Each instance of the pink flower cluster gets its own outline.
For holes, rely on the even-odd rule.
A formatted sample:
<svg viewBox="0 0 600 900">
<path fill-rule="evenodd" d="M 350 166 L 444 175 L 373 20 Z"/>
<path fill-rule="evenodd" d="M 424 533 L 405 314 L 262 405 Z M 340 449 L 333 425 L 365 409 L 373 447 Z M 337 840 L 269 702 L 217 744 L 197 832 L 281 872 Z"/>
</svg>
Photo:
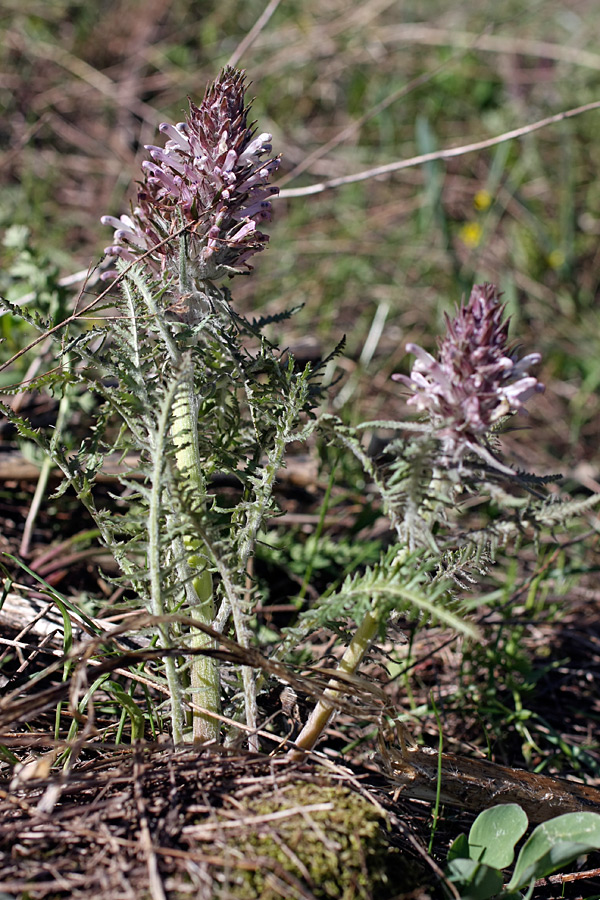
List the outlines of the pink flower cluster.
<svg viewBox="0 0 600 900">
<path fill-rule="evenodd" d="M 256 134 L 253 125 L 247 123 L 249 108 L 245 103 L 245 75 L 240 71 L 228 66 L 209 87 L 199 107 L 190 101 L 190 111 L 185 122 L 176 125 L 160 124 L 160 131 L 168 136 L 165 147 L 147 146 L 152 160 L 143 162 L 144 180 L 139 187 L 136 207 L 127 215 L 102 217 L 102 223 L 115 228 L 113 244 L 105 249 L 107 256 L 133 261 L 142 257 L 158 273 L 175 267 L 179 246 L 177 236 L 185 226 L 187 236 L 187 254 L 198 280 L 212 280 L 232 272 L 252 269 L 247 260 L 266 245 L 269 236 L 259 231 L 258 224 L 271 218 L 271 199 L 279 189 L 268 184 L 279 163 L 277 158 L 261 159 L 272 151 L 270 134 Z"/>
<path fill-rule="evenodd" d="M 504 320 L 505 307 L 500 303 L 498 291 L 493 284 L 475 285 L 466 305 L 462 305 L 453 320 L 446 316 L 447 334 L 439 343 L 438 360 L 416 344 L 408 344 L 406 349 L 416 357 L 410 376 L 394 375 L 393 379 L 404 383 L 412 392 L 409 403 L 428 415 L 437 434 L 443 441 L 444 452 L 452 459 L 460 460 L 469 449 L 491 462 L 492 458 L 485 448 L 485 440 L 491 429 L 501 417 L 521 409 L 530 396 L 545 389 L 533 375 L 528 374 L 529 367 L 540 362 L 540 353 L 532 353 L 518 360 L 514 349 L 507 346 L 509 319 Z"/>
</svg>

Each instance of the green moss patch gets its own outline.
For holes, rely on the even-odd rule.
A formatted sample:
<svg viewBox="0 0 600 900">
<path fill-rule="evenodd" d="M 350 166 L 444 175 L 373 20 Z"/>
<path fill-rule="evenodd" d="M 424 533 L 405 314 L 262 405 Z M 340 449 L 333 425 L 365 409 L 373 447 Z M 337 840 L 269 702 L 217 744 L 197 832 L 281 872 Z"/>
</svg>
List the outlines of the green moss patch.
<svg viewBox="0 0 600 900">
<path fill-rule="evenodd" d="M 274 900 L 283 896 L 306 896 L 300 891 L 307 888 L 315 898 L 342 900 L 368 900 L 375 897 L 381 900 L 398 894 L 403 882 L 408 891 L 414 884 L 414 864 L 409 860 L 404 867 L 401 853 L 388 844 L 388 824 L 383 812 L 358 793 L 342 786 L 304 781 L 295 781 L 266 795 L 249 800 L 240 813 L 241 823 L 228 847 L 232 865 L 223 894 L 243 900 Z"/>
</svg>

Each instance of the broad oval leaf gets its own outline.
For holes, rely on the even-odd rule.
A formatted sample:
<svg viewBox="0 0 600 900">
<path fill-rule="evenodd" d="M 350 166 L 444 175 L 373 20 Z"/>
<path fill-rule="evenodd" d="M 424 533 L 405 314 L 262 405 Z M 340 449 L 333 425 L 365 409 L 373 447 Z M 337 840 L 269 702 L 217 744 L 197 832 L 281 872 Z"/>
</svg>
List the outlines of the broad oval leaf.
<svg viewBox="0 0 600 900">
<path fill-rule="evenodd" d="M 477 816 L 470 830 L 468 842 L 469 846 L 469 855 L 471 859 L 480 861 L 497 869 L 502 869 L 512 864 L 514 857 L 514 847 L 526 831 L 528 824 L 528 819 L 526 814 L 518 804 L 501 804 L 485 810 Z"/>
<path fill-rule="evenodd" d="M 520 851 L 513 876 L 508 886 L 509 891 L 524 887 L 534 879 L 542 878 L 574 860 L 579 856 L 600 848 L 600 814 L 587 812 L 565 814 L 538 825 Z"/>
<path fill-rule="evenodd" d="M 471 859 L 458 858 L 450 861 L 446 870 L 446 874 L 450 882 L 456 885 L 460 893 L 461 900 L 489 900 L 499 894 L 502 889 L 503 880 L 501 872 Z"/>
<path fill-rule="evenodd" d="M 448 863 L 454 859 L 463 858 L 469 858 L 469 842 L 466 834 L 462 833 L 457 836 L 448 849 L 447 860 Z"/>
</svg>

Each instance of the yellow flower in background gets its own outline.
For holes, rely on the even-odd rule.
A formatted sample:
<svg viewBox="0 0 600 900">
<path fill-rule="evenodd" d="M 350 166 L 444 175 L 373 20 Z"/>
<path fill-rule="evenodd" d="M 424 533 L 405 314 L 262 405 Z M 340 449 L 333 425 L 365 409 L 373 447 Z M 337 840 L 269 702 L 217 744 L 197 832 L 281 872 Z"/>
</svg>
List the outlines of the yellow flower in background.
<svg viewBox="0 0 600 900">
<path fill-rule="evenodd" d="M 466 222 L 461 228 L 459 232 L 460 238 L 467 247 L 474 248 L 478 246 L 481 240 L 482 234 L 482 228 L 477 222 Z"/>
<path fill-rule="evenodd" d="M 478 191 L 475 195 L 474 200 L 474 205 L 477 210 L 481 211 L 485 211 L 491 206 L 493 198 L 489 191 L 483 189 Z"/>
<path fill-rule="evenodd" d="M 547 260 L 548 265 L 553 269 L 559 269 L 565 262 L 565 255 L 563 251 L 559 249 L 555 249 L 548 255 Z"/>
</svg>

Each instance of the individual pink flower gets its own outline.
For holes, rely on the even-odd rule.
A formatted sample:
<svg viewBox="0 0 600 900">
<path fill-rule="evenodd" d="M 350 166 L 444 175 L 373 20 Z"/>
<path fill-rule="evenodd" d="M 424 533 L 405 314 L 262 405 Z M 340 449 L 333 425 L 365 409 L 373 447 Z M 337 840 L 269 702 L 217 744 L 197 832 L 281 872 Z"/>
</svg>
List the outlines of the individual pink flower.
<svg viewBox="0 0 600 900">
<path fill-rule="evenodd" d="M 446 315 L 447 335 L 439 341 L 439 351 L 437 360 L 418 345 L 408 344 L 406 350 L 416 356 L 410 376 L 394 375 L 393 379 L 406 385 L 413 393 L 408 403 L 427 414 L 438 437 L 442 439 L 444 453 L 449 459 L 460 460 L 467 451 L 473 451 L 498 468 L 510 471 L 496 460 L 487 448 L 487 437 L 498 420 L 511 413 L 522 409 L 524 404 L 534 393 L 544 391 L 544 386 L 527 370 L 541 360 L 540 353 L 532 353 L 518 360 L 515 349 L 507 345 L 509 320 L 504 318 L 505 307 L 500 302 L 497 288 L 490 284 L 474 286 L 467 305 L 462 305 L 453 320 Z"/>
<path fill-rule="evenodd" d="M 175 125 L 161 124 L 160 129 L 168 138 L 165 147 L 147 146 L 151 159 L 143 163 L 144 179 L 138 190 L 137 203 L 129 215 L 102 217 L 102 223 L 115 228 L 113 245 L 105 249 L 106 255 L 132 261 L 145 257 L 145 262 L 158 273 L 176 268 L 179 250 L 178 232 L 186 225 L 188 262 L 198 280 L 213 280 L 232 272 L 251 270 L 250 257 L 264 248 L 269 237 L 257 227 L 271 218 L 271 199 L 279 190 L 268 183 L 279 164 L 278 158 L 262 159 L 272 151 L 270 134 L 256 134 L 253 124 L 248 125 L 249 106 L 245 104 L 245 74 L 228 66 L 207 90 L 200 107 L 190 101 L 190 110 L 185 122 Z"/>
</svg>

